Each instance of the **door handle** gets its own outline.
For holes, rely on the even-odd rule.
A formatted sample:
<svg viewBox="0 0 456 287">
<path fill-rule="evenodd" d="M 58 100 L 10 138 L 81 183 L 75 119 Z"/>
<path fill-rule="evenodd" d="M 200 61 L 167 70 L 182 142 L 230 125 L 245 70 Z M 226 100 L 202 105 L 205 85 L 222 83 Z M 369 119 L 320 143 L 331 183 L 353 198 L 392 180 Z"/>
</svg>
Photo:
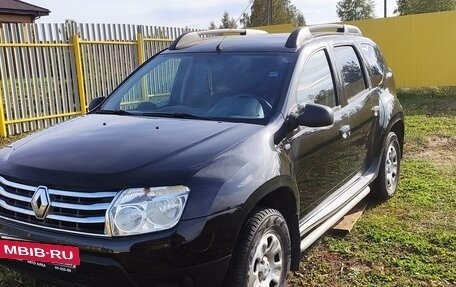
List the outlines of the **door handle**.
<svg viewBox="0 0 456 287">
<path fill-rule="evenodd" d="M 349 125 L 345 125 L 341 127 L 339 131 L 341 136 L 345 139 L 347 139 L 351 134 L 351 127 Z"/>
<path fill-rule="evenodd" d="M 371 110 L 371 111 L 376 118 L 379 114 L 380 108 L 379 106 L 374 106 Z"/>
</svg>

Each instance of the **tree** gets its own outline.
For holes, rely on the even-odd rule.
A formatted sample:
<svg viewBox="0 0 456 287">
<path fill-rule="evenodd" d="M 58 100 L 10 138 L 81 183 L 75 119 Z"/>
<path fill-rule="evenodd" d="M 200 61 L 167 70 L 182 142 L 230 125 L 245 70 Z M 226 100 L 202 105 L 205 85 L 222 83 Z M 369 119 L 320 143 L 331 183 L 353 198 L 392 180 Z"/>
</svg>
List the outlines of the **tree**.
<svg viewBox="0 0 456 287">
<path fill-rule="evenodd" d="M 78 24 L 75 20 L 71 19 L 65 19 L 64 31 L 60 31 L 62 34 L 63 32 L 68 42 L 72 42 L 73 40 L 73 36 L 76 35 L 80 35 L 79 31 Z"/>
<path fill-rule="evenodd" d="M 240 19 L 240 23 L 243 28 L 247 28 L 247 27 L 251 26 L 250 23 L 250 18 L 248 13 L 243 13 Z"/>
<path fill-rule="evenodd" d="M 306 24 L 304 16 L 302 13 L 298 13 L 300 14 L 297 17 L 297 26 L 305 26 Z"/>
<path fill-rule="evenodd" d="M 286 24 L 290 23 L 296 26 L 305 26 L 305 20 L 304 16 L 300 10 L 290 3 L 290 0 L 254 0 L 251 9 L 251 13 L 249 17 L 247 14 L 248 20 L 243 22 L 249 23 L 247 26 L 261 26 L 282 24 Z"/>
<path fill-rule="evenodd" d="M 425 13 L 456 10 L 456 0 L 431 0 L 433 1 L 427 0 L 397 0 L 397 10 L 394 11 L 400 15 L 405 15 Z"/>
<path fill-rule="evenodd" d="M 228 11 L 224 11 L 223 15 L 221 19 L 221 25 L 219 25 L 218 29 L 232 29 L 237 28 L 237 26 L 236 19 L 235 19 L 231 17 L 230 16 Z M 214 21 L 215 20 L 211 20 L 208 28 L 211 30 L 216 29 L 217 27 Z"/>
<path fill-rule="evenodd" d="M 254 0 L 251 9 L 250 13 L 243 13 L 239 20 L 241 26 L 245 28 L 248 27 L 262 26 L 282 24 L 288 24 L 290 23 L 296 26 L 302 26 L 306 25 L 305 19 L 303 13 L 295 6 L 290 3 L 290 0 Z M 228 13 L 226 10 L 222 16 L 220 28 L 237 28 L 237 24 L 235 18 L 230 18 Z M 212 20 L 209 25 L 209 29 L 215 27 Z"/>
<path fill-rule="evenodd" d="M 375 4 L 373 0 L 342 0 L 337 3 L 336 7 L 336 11 L 341 21 L 349 21 L 367 19 L 374 18 L 374 12 Z"/>
<path fill-rule="evenodd" d="M 306 24 L 305 19 L 303 14 L 298 8 L 293 5 L 290 5 L 289 8 L 293 18 L 292 23 L 293 23 L 297 26 L 305 26 Z"/>
<path fill-rule="evenodd" d="M 211 30 L 216 29 L 216 26 L 214 20 L 211 20 L 209 24 L 209 25 L 208 29 Z"/>
<path fill-rule="evenodd" d="M 233 28 L 237 28 L 237 24 L 235 19 L 234 18 L 230 18 L 229 12 L 227 11 L 225 11 L 221 19 L 221 24 L 219 27 L 220 29 L 227 28 L 231 29 Z"/>
</svg>

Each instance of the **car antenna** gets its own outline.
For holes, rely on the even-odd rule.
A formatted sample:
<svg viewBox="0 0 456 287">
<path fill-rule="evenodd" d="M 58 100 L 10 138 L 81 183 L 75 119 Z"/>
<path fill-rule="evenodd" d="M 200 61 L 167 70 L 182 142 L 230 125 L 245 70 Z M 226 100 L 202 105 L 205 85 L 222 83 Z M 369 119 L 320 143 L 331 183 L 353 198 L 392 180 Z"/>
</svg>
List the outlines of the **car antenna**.
<svg viewBox="0 0 456 287">
<path fill-rule="evenodd" d="M 241 13 L 235 22 L 236 25 L 239 21 L 240 21 L 241 17 L 245 14 L 246 10 L 253 4 L 254 0 L 249 0 L 249 2 L 247 6 Z M 226 37 L 226 35 L 225 35 L 216 47 L 216 51 L 219 53 L 223 52 L 222 51 L 222 49 L 221 45 L 225 39 Z M 234 28 L 230 28 L 230 30 L 232 29 Z"/>
</svg>

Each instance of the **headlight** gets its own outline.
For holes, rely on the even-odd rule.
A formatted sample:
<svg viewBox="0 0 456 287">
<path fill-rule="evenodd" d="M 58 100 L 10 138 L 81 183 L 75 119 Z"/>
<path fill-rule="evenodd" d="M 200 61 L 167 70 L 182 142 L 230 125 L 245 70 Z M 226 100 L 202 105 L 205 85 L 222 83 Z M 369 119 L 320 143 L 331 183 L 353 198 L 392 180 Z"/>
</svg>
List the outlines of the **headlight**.
<svg viewBox="0 0 456 287">
<path fill-rule="evenodd" d="M 138 188 L 126 189 L 118 196 L 107 211 L 106 234 L 113 236 L 124 236 L 154 232 L 169 229 L 175 226 L 181 218 L 189 193 L 189 188 L 184 186 L 168 186 L 170 187 Z"/>
</svg>

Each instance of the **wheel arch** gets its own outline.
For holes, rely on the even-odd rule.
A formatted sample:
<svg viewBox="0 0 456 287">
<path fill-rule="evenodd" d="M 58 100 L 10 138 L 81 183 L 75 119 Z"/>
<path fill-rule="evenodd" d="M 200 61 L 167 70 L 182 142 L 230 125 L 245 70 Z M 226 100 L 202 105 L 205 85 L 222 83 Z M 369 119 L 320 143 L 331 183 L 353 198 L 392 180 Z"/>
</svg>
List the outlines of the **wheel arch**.
<svg viewBox="0 0 456 287">
<path fill-rule="evenodd" d="M 392 132 L 396 133 L 399 141 L 401 158 L 403 156 L 404 144 L 405 127 L 403 114 L 402 112 L 398 112 L 386 123 L 383 126 L 381 133 L 376 141 L 378 143 L 376 148 L 374 160 L 371 163 L 369 168 L 375 173 L 375 177 L 377 177 L 380 169 L 381 161 L 381 157 L 383 156 L 384 148 L 389 133 Z"/>
<path fill-rule="evenodd" d="M 287 223 L 290 234 L 291 242 L 291 270 L 296 270 L 299 268 L 300 256 L 300 245 L 299 222 L 299 195 L 297 187 L 290 178 L 287 179 L 280 177 L 263 185 L 253 193 L 247 201 L 244 207 L 248 214 L 243 224 L 244 225 L 251 215 L 258 207 L 271 208 L 278 210 L 284 217 Z"/>
<path fill-rule="evenodd" d="M 258 202 L 256 206 L 266 207 L 276 209 L 284 216 L 287 223 L 290 234 L 291 242 L 291 264 L 290 266 L 291 270 L 298 270 L 299 266 L 300 258 L 300 243 L 299 224 L 299 220 L 298 211 L 296 207 L 296 199 L 293 194 L 292 190 L 287 187 L 281 187 L 266 195 Z"/>
<path fill-rule="evenodd" d="M 397 136 L 399 141 L 401 156 L 402 157 L 403 156 L 404 148 L 405 127 L 405 124 L 402 116 L 399 117 L 398 116 L 394 122 L 393 121 L 389 129 L 387 134 L 390 132 L 394 132 Z"/>
</svg>

